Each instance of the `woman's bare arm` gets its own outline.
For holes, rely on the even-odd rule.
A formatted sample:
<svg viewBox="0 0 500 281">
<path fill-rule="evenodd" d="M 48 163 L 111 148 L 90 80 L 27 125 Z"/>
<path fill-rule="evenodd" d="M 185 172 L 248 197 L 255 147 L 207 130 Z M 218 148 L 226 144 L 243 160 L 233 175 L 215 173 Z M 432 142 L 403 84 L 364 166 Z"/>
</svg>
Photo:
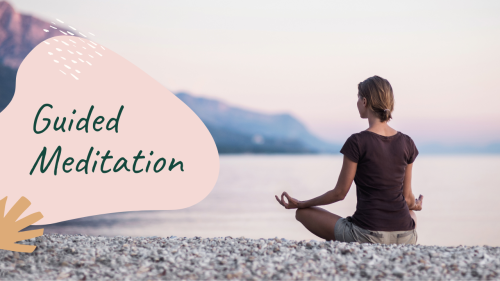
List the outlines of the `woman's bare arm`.
<svg viewBox="0 0 500 281">
<path fill-rule="evenodd" d="M 336 185 L 334 189 L 329 191 L 322 195 L 312 199 L 305 201 L 300 201 L 298 205 L 300 209 L 314 206 L 326 205 L 334 203 L 343 200 L 346 196 L 349 191 L 355 176 L 356 171 L 357 167 L 357 163 L 344 156 L 343 161 L 343 165 Z"/>
<path fill-rule="evenodd" d="M 305 208 L 309 207 L 323 205 L 327 205 L 339 201 L 343 200 L 347 194 L 353 181 L 356 171 L 357 167 L 357 163 L 344 156 L 342 168 L 335 188 L 318 197 L 305 201 L 300 201 L 291 197 L 285 192 L 281 195 L 281 201 L 276 195 L 276 198 L 280 204 L 284 206 L 288 209 L 297 208 Z M 284 199 L 284 196 L 286 196 L 288 200 L 288 204 Z"/>
<path fill-rule="evenodd" d="M 408 164 L 406 168 L 405 175 L 403 183 L 403 195 L 409 208 L 411 211 L 415 204 L 415 198 L 412 192 L 411 182 L 412 172 L 413 163 L 409 164 Z"/>
<path fill-rule="evenodd" d="M 412 164 L 407 165 L 403 184 L 403 195 L 405 199 L 408 206 L 409 210 L 414 210 L 418 211 L 422 209 L 422 203 L 423 197 L 421 194 L 418 199 L 419 200 L 415 200 L 415 196 L 413 195 L 411 183 L 413 162 Z"/>
</svg>

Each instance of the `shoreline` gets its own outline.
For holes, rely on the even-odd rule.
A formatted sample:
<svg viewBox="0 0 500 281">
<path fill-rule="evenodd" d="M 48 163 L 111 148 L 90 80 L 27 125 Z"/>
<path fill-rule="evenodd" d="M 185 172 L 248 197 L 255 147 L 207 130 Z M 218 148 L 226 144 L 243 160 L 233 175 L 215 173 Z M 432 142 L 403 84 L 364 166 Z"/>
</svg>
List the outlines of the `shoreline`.
<svg viewBox="0 0 500 281">
<path fill-rule="evenodd" d="M 342 279 L 361 279 L 365 280 L 386 279 L 402 280 L 437 279 L 484 280 L 500 278 L 500 247 L 480 246 L 466 246 L 450 247 L 411 245 L 391 245 L 309 241 L 300 241 L 275 238 L 263 239 L 256 239 L 224 237 L 211 238 L 191 237 L 129 237 L 121 236 L 111 237 L 78 235 L 47 234 L 19 243 L 37 245 L 37 250 L 30 254 L 0 250 L 0 279 L 5 280 L 61 279 L 74 280 L 94 280 L 99 279 L 128 280 L 167 280 L 188 279 L 197 280 L 232 279 L 245 280 L 278 279 L 298 280 L 309 279 L 331 280 Z"/>
</svg>

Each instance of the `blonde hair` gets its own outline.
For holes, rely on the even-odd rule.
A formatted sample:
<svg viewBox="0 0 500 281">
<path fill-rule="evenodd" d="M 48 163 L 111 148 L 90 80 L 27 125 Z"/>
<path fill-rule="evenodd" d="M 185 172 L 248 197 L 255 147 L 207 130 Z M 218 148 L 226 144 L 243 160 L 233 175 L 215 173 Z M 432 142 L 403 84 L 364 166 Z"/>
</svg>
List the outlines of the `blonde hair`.
<svg viewBox="0 0 500 281">
<path fill-rule="evenodd" d="M 369 78 L 358 84 L 358 96 L 361 97 L 366 98 L 368 108 L 374 112 L 381 122 L 389 121 L 392 117 L 392 112 L 394 109 L 394 97 L 392 88 L 388 80 L 385 79 L 378 76 L 374 76 Z"/>
</svg>

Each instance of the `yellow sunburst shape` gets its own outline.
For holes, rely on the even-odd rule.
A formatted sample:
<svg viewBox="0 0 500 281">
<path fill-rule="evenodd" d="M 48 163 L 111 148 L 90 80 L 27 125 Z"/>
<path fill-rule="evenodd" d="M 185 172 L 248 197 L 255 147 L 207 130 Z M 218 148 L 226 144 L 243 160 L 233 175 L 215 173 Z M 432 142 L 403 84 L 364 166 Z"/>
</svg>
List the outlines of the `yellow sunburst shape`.
<svg viewBox="0 0 500 281">
<path fill-rule="evenodd" d="M 37 247 L 33 245 L 27 245 L 17 244 L 16 242 L 37 237 L 43 235 L 43 229 L 32 230 L 20 232 L 18 232 L 43 218 L 43 216 L 41 212 L 34 213 L 19 220 L 18 219 L 22 214 L 32 203 L 25 197 L 21 197 L 6 215 L 4 217 L 7 196 L 0 201 L 0 249 L 19 252 L 32 253 Z"/>
</svg>

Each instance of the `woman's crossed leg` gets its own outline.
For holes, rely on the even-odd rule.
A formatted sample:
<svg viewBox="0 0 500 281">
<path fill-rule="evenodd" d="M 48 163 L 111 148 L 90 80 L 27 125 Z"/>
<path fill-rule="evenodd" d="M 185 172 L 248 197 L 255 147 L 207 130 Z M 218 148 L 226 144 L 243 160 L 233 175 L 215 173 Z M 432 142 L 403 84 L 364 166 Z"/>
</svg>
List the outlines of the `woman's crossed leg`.
<svg viewBox="0 0 500 281">
<path fill-rule="evenodd" d="M 316 207 L 303 208 L 296 210 L 296 219 L 300 222 L 311 232 L 319 237 L 324 239 L 328 241 L 330 240 L 335 241 L 334 231 L 335 225 L 341 217 L 326 210 L 322 208 L 314 206 Z"/>
<path fill-rule="evenodd" d="M 335 236 L 334 231 L 335 225 L 341 217 L 326 210 L 322 208 L 315 206 L 296 210 L 296 219 L 300 222 L 311 232 L 317 236 L 324 239 L 328 241 L 330 240 L 335 241 Z M 416 215 L 414 211 L 410 210 L 409 212 L 415 223 L 415 230 L 417 225 L 417 219 Z"/>
</svg>

